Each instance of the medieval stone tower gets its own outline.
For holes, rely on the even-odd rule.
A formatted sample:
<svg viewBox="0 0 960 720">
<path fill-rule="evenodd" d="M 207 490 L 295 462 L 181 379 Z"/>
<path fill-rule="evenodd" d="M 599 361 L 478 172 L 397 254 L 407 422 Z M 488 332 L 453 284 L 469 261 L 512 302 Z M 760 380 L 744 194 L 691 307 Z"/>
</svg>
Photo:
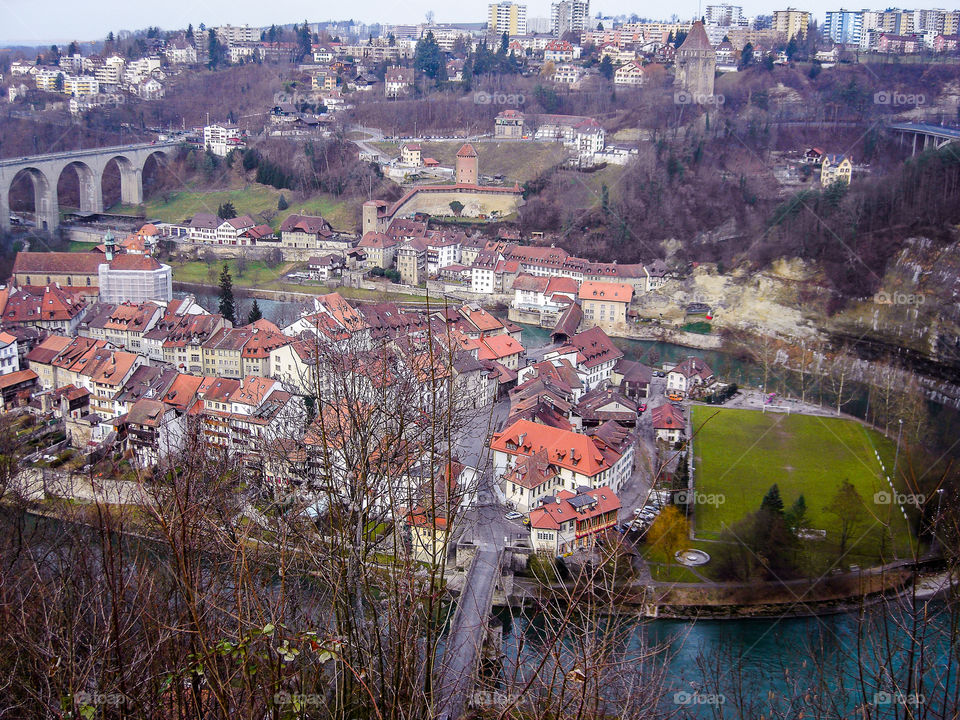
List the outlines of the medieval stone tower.
<svg viewBox="0 0 960 720">
<path fill-rule="evenodd" d="M 471 144 L 467 143 L 462 146 L 458 152 L 456 157 L 455 178 L 457 184 L 474 185 L 478 185 L 478 157 L 477 153 Z"/>
<path fill-rule="evenodd" d="M 713 96 L 716 61 L 715 51 L 711 45 L 701 21 L 695 21 L 685 40 L 677 51 L 676 56 L 675 84 L 692 95 L 697 96 Z"/>
</svg>

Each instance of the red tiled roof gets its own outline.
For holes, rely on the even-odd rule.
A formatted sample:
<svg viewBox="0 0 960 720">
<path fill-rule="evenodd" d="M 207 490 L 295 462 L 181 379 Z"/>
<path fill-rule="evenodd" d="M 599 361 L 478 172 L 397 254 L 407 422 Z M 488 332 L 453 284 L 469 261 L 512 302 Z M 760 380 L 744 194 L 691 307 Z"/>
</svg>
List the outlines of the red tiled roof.
<svg viewBox="0 0 960 720">
<path fill-rule="evenodd" d="M 43 288 L 27 287 L 19 289 L 9 295 L 3 311 L 2 320 L 6 322 L 21 323 L 44 321 L 66 321 L 75 318 L 86 306 L 85 302 L 65 292 L 56 284 L 41 287 Z"/>
<path fill-rule="evenodd" d="M 589 369 L 605 362 L 622 358 L 623 354 L 613 343 L 607 334 L 599 327 L 594 327 L 570 338 L 570 343 L 576 347 L 584 358 L 581 364 Z"/>
<path fill-rule="evenodd" d="M 574 521 L 585 521 L 615 511 L 619 511 L 622 506 L 620 500 L 610 487 L 602 486 L 595 489 L 585 490 L 577 494 L 563 489 L 555 495 L 553 503 L 546 500 L 541 506 L 531 510 L 529 517 L 531 528 L 559 530 L 563 523 Z M 584 502 L 585 496 L 592 500 Z"/>
<path fill-rule="evenodd" d="M 101 254 L 93 252 L 18 252 L 14 261 L 13 274 L 23 273 L 50 274 L 97 274 L 103 259 Z"/>
<path fill-rule="evenodd" d="M 685 422 L 681 410 L 672 404 L 667 403 L 651 409 L 651 418 L 654 429 L 678 429 L 683 430 L 685 427 Z"/>
<path fill-rule="evenodd" d="M 582 300 L 602 300 L 615 302 L 628 303 L 632 300 L 633 288 L 631 285 L 624 283 L 615 283 L 596 281 L 585 281 L 580 285 L 579 292 L 579 298 Z"/>
<path fill-rule="evenodd" d="M 490 445 L 492 449 L 514 455 L 530 455 L 545 449 L 549 462 L 590 477 L 610 468 L 610 464 L 590 438 L 582 434 L 548 427 L 526 420 L 519 420 L 502 432 L 495 434 Z"/>
<path fill-rule="evenodd" d="M 20 384 L 37 380 L 38 376 L 36 372 L 30 369 L 26 369 L 0 376 L 0 390 L 10 388 Z"/>
</svg>

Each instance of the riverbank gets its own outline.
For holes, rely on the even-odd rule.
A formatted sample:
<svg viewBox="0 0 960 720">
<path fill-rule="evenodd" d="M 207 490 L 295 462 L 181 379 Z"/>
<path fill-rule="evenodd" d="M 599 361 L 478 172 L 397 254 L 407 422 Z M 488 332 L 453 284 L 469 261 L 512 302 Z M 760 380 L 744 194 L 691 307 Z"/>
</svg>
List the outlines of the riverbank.
<svg viewBox="0 0 960 720">
<path fill-rule="evenodd" d="M 915 579 L 917 599 L 932 600 L 946 593 L 951 587 L 951 576 L 942 572 L 915 575 L 910 562 L 903 561 L 886 566 L 852 573 L 832 575 L 814 580 L 802 579 L 784 582 L 744 583 L 648 583 L 625 589 L 621 605 L 651 619 L 674 620 L 735 620 L 749 618 L 791 617 L 797 618 L 844 613 L 899 597 L 910 598 Z M 93 510 L 97 499 L 87 499 L 83 493 L 76 494 L 85 498 L 79 501 L 61 497 L 60 501 L 34 502 L 27 512 L 45 519 L 83 525 L 95 529 L 101 513 Z M 560 585 L 548 588 L 529 578 L 514 576 L 511 591 L 500 606 L 526 605 L 535 606 L 549 599 L 562 600 L 569 598 L 569 588 Z M 122 496 L 130 493 L 115 490 L 104 493 L 113 501 L 102 506 L 107 512 L 124 512 L 123 534 L 139 540 L 160 543 L 164 541 L 139 527 L 139 513 L 146 511 L 142 505 L 122 503 Z M 274 551 L 276 547 L 251 534 L 245 538 L 251 551 Z M 458 586 L 451 572 L 448 590 Z M 95 495 L 106 491 L 109 483 L 104 484 Z M 71 484 L 71 491 L 77 492 L 76 484 Z"/>
<path fill-rule="evenodd" d="M 949 575 L 942 572 L 915 574 L 909 562 L 859 572 L 828 576 L 814 580 L 804 579 L 782 582 L 701 584 L 683 583 L 650 583 L 626 590 L 619 604 L 621 608 L 631 608 L 638 614 L 650 619 L 669 620 L 735 620 L 773 618 L 801 618 L 850 613 L 863 608 L 898 599 L 911 600 L 916 586 L 916 599 L 926 601 L 938 599 L 951 588 Z M 509 604 L 535 606 L 551 599 L 562 601 L 570 597 L 570 588 L 558 586 L 546 589 L 533 579 L 517 577 L 514 581 Z"/>
<path fill-rule="evenodd" d="M 659 325 L 641 323 L 617 327 L 617 329 L 607 330 L 607 334 L 612 337 L 625 339 L 668 343 L 693 349 L 706 350 L 720 350 L 723 345 L 722 338 L 716 334 L 701 334 Z"/>
</svg>

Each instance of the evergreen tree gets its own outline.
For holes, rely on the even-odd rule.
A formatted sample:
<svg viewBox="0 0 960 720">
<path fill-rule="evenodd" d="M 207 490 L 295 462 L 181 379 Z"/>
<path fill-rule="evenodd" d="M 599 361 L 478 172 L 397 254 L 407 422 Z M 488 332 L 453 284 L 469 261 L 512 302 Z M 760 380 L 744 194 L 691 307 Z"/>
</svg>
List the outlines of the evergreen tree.
<svg viewBox="0 0 960 720">
<path fill-rule="evenodd" d="M 432 31 L 428 31 L 426 35 L 417 42 L 414 55 L 414 68 L 417 73 L 421 73 L 425 75 L 436 83 L 446 81 L 446 65 L 444 55 L 434 37 Z"/>
<path fill-rule="evenodd" d="M 224 264 L 220 277 L 219 308 L 219 312 L 224 318 L 232 323 L 235 323 L 235 304 L 232 287 L 232 278 L 227 264 Z"/>
<path fill-rule="evenodd" d="M 599 72 L 607 81 L 612 80 L 614 75 L 614 69 L 613 64 L 609 55 L 605 55 L 600 63 Z"/>
<path fill-rule="evenodd" d="M 225 220 L 237 217 L 237 212 L 232 202 L 228 201 L 219 206 L 217 213 L 218 217 Z"/>
<path fill-rule="evenodd" d="M 306 56 L 311 54 L 312 50 L 312 38 L 308 23 L 304 19 L 304 23 L 297 33 L 298 54 L 301 59 Z"/>
<path fill-rule="evenodd" d="M 770 487 L 762 501 L 760 510 L 783 516 L 784 506 L 777 483 Z"/>
<path fill-rule="evenodd" d="M 278 211 L 282 211 L 288 209 L 289 205 L 284 196 L 281 192 L 278 202 L 277 207 Z"/>
<path fill-rule="evenodd" d="M 214 30 L 210 29 L 208 35 L 208 47 L 209 61 L 208 65 L 210 69 L 215 69 L 226 62 L 225 53 L 225 49 L 224 45 L 220 43 Z"/>
<path fill-rule="evenodd" d="M 806 514 L 807 510 L 804 496 L 802 493 L 790 508 L 786 515 L 786 520 L 788 527 L 795 531 L 804 526 L 807 518 Z"/>
<path fill-rule="evenodd" d="M 257 299 L 254 299 L 251 309 L 248 315 L 248 324 L 251 324 L 261 319 L 262 319 L 262 313 L 259 306 Z"/>
<path fill-rule="evenodd" d="M 752 44 L 747 42 L 742 49 L 739 67 L 742 69 L 750 66 L 753 62 L 753 48 Z"/>
<path fill-rule="evenodd" d="M 194 36 L 194 32 L 193 28 L 192 23 L 189 23 L 185 34 L 185 38 L 193 42 Z"/>
</svg>

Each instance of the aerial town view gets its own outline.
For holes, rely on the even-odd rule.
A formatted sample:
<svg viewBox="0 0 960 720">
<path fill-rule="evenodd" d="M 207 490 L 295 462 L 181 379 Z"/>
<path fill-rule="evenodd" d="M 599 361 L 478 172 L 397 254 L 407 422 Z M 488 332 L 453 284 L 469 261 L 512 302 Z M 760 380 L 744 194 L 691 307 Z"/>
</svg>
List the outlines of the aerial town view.
<svg viewBox="0 0 960 720">
<path fill-rule="evenodd" d="M 929 720 L 960 717 L 960 9 L 845 9 L 821 0 L 796 8 L 761 3 L 648 7 L 621 0 L 392 5 L 376 0 L 347 8 L 301 3 L 38 3 L 0 2 L 0 720 L 760 720 Z"/>
</svg>

